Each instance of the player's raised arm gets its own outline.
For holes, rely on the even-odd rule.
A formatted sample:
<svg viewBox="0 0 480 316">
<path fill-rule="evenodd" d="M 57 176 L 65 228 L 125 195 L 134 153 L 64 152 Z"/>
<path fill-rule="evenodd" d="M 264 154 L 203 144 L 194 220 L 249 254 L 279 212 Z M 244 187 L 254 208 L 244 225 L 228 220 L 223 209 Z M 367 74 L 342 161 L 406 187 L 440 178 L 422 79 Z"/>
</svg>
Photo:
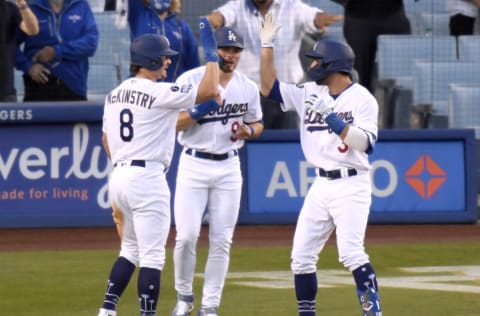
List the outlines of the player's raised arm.
<svg viewBox="0 0 480 316">
<path fill-rule="evenodd" d="M 202 16 L 199 22 L 199 31 L 201 42 L 203 47 L 206 64 L 206 71 L 199 85 L 195 104 L 201 103 L 213 98 L 216 98 L 218 94 L 219 74 L 218 57 L 217 46 L 213 29 L 207 18 Z"/>
<path fill-rule="evenodd" d="M 260 67 L 260 72 L 261 82 L 260 91 L 263 96 L 268 96 L 270 93 L 275 81 L 277 77 L 273 59 L 273 43 L 277 32 L 279 28 L 272 14 L 271 13 L 267 13 L 263 22 L 260 22 L 260 35 L 262 43 L 260 44 L 262 45 Z"/>
</svg>

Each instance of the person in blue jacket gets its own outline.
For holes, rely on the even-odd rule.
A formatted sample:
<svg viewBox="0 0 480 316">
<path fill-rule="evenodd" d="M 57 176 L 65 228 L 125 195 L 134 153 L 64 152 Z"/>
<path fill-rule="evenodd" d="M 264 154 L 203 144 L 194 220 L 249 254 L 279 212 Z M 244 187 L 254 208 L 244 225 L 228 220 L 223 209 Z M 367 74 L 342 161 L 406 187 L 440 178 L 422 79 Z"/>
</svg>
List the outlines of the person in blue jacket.
<svg viewBox="0 0 480 316">
<path fill-rule="evenodd" d="M 172 64 L 169 67 L 168 76 L 164 80 L 168 82 L 174 82 L 179 75 L 188 70 L 200 66 L 198 47 L 197 41 L 191 28 L 188 23 L 179 17 L 181 6 L 180 0 L 128 0 L 128 23 L 130 30 L 130 36 L 132 40 L 141 35 L 151 33 L 166 36 L 170 42 L 171 48 L 180 53 L 171 57 Z"/>
<path fill-rule="evenodd" d="M 18 43 L 24 43 L 23 50 L 17 48 L 15 59 L 15 67 L 24 72 L 24 80 L 25 90 L 24 101 L 76 101 L 87 100 L 87 85 L 89 66 L 88 58 L 93 56 L 97 48 L 99 35 L 92 11 L 87 0 L 32 0 L 29 5 L 38 19 L 40 31 L 36 36 L 27 36 L 23 34 L 18 34 Z"/>
</svg>

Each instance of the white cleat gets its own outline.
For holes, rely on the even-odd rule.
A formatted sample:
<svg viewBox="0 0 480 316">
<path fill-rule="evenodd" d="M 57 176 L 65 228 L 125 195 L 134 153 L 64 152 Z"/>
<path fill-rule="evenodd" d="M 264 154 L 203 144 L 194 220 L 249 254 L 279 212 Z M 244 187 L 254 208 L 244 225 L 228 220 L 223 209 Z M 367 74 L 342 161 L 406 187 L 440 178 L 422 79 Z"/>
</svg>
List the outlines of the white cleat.
<svg viewBox="0 0 480 316">
<path fill-rule="evenodd" d="M 215 307 L 202 307 L 198 312 L 198 316 L 218 316 L 217 312 Z"/>
<path fill-rule="evenodd" d="M 99 311 L 98 316 L 115 316 L 117 315 L 116 311 L 112 310 L 109 310 L 102 308 Z"/>
<path fill-rule="evenodd" d="M 192 296 L 188 295 L 178 295 L 178 300 L 174 310 L 172 313 L 172 316 L 189 316 L 192 311 L 194 307 L 193 300 L 193 294 Z"/>
</svg>

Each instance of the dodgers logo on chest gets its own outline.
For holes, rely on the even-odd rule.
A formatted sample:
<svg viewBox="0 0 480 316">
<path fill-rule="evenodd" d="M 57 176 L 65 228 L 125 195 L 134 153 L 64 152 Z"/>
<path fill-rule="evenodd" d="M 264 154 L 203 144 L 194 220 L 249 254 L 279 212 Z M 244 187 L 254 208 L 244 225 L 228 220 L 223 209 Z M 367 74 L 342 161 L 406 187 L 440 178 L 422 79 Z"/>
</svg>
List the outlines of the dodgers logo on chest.
<svg viewBox="0 0 480 316">
<path fill-rule="evenodd" d="M 320 114 L 309 109 L 305 109 L 304 116 L 303 120 L 305 127 L 308 132 L 327 131 L 331 134 L 333 132 L 328 126 Z M 355 120 L 351 111 L 344 112 L 335 112 L 339 118 L 343 120 L 347 123 L 351 123 Z"/>
<path fill-rule="evenodd" d="M 243 116 L 247 113 L 248 109 L 248 102 L 244 103 L 226 103 L 224 98 L 222 105 L 216 110 L 210 111 L 207 116 L 197 121 L 198 124 L 202 124 L 212 122 L 220 121 L 225 126 L 231 118 L 235 118 Z"/>
</svg>

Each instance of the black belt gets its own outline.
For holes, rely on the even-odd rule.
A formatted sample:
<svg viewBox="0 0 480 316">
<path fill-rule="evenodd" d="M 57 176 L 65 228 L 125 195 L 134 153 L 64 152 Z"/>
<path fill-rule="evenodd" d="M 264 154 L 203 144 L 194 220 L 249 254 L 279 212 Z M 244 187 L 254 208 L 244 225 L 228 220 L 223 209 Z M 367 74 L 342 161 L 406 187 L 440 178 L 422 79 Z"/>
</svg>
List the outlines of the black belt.
<svg viewBox="0 0 480 316">
<path fill-rule="evenodd" d="M 189 148 L 185 150 L 186 155 L 187 154 L 198 158 L 214 160 L 218 161 L 225 160 L 232 156 L 238 156 L 238 150 L 234 149 L 232 154 L 228 153 L 221 154 L 217 154 L 193 150 Z"/>
<path fill-rule="evenodd" d="M 130 161 L 122 162 L 118 162 L 114 164 L 114 167 L 117 167 L 117 165 L 122 165 L 120 164 L 124 163 L 130 166 L 134 166 L 141 167 L 145 168 L 146 166 L 146 161 L 144 160 L 132 160 Z"/>
<path fill-rule="evenodd" d="M 327 171 L 321 168 L 318 168 L 318 173 L 320 177 L 325 177 L 330 180 L 334 180 L 337 179 L 342 178 L 342 174 L 340 169 L 331 170 Z M 347 176 L 349 177 L 357 175 L 357 170 L 353 168 L 348 168 L 347 172 Z"/>
</svg>

